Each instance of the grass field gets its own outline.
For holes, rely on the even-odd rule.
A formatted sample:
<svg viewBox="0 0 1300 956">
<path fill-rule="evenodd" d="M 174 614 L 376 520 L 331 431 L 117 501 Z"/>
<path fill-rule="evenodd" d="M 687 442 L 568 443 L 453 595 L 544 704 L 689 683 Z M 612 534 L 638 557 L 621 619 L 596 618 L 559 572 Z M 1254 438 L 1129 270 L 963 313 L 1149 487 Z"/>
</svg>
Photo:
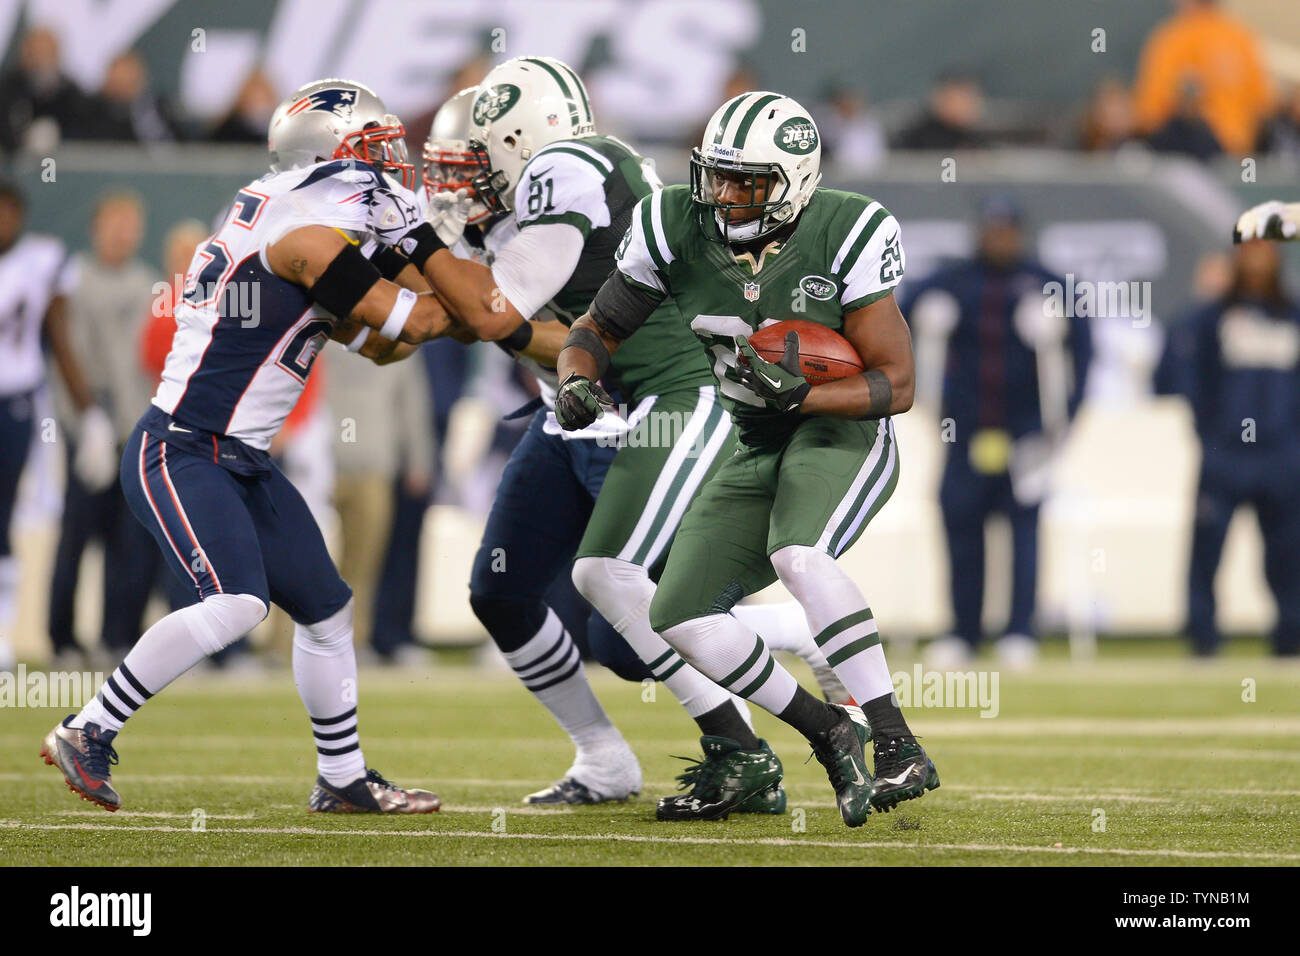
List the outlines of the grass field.
<svg viewBox="0 0 1300 956">
<path fill-rule="evenodd" d="M 437 789 L 445 804 L 437 815 L 409 818 L 308 815 L 304 804 L 315 773 L 309 729 L 288 673 L 238 682 L 222 677 L 187 677 L 142 709 L 117 742 L 122 762 L 113 775 L 125 808 L 111 815 L 76 798 L 37 756 L 42 736 L 64 712 L 25 708 L 0 710 L 0 862 L 13 865 L 259 864 L 466 865 L 555 864 L 718 865 L 963 864 L 1194 865 L 1300 865 L 1300 667 L 1242 654 L 1204 665 L 1123 644 L 1086 667 L 1051 659 L 1029 676 L 1000 675 L 998 716 L 982 719 L 975 709 L 911 707 L 910 720 L 940 769 L 942 788 L 854 831 L 843 826 L 821 768 L 797 736 L 763 713 L 758 726 L 784 760 L 792 813 L 782 817 L 734 816 L 719 823 L 664 824 L 654 821 L 654 796 L 668 792 L 681 763 L 669 755 L 696 753 L 691 724 L 662 687 L 655 702 L 642 701 L 642 688 L 597 671 L 592 684 L 642 760 L 648 790 L 628 804 L 558 810 L 524 809 L 519 797 L 561 775 L 572 757 L 569 742 L 510 675 L 450 664 L 424 673 L 362 672 L 361 731 L 368 762 L 397 782 Z M 890 657 L 895 672 L 913 666 L 901 652 Z M 1254 680 L 1255 701 L 1242 701 L 1246 679 Z M 193 831 L 194 810 L 203 810 L 206 830 Z"/>
</svg>

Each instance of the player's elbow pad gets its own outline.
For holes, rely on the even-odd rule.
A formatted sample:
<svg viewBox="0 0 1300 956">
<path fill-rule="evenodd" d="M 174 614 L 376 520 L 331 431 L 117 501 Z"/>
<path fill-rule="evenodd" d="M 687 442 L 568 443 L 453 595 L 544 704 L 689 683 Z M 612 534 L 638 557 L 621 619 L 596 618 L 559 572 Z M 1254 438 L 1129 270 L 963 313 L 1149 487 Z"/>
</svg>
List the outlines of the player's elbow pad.
<svg viewBox="0 0 1300 956">
<path fill-rule="evenodd" d="M 362 254 L 356 246 L 350 244 L 344 246 L 319 277 L 307 290 L 309 297 L 340 319 L 349 317 L 357 305 L 382 277 L 378 268 Z"/>
<path fill-rule="evenodd" d="M 600 287 L 588 310 L 593 319 L 608 337 L 620 342 L 628 338 L 640 327 L 659 305 L 661 300 L 645 290 L 633 286 L 623 278 L 622 274 L 615 270 Z"/>
</svg>

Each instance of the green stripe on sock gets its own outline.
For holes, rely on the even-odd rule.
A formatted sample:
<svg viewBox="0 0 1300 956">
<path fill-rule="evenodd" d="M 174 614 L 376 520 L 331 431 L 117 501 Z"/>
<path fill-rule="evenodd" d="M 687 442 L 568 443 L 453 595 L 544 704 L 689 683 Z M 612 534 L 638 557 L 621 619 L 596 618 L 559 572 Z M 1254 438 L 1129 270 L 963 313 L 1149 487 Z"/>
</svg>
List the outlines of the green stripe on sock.
<svg viewBox="0 0 1300 956">
<path fill-rule="evenodd" d="M 670 648 L 653 661 L 649 662 L 647 666 L 653 671 L 654 670 L 665 663 L 676 653 L 674 649 Z"/>
<path fill-rule="evenodd" d="M 746 687 L 736 692 L 739 697 L 747 698 L 765 683 L 774 670 L 775 662 L 774 658 L 769 654 L 767 659 L 767 663 L 757 678 L 750 684 Z"/>
<path fill-rule="evenodd" d="M 849 644 L 827 657 L 828 664 L 833 667 L 837 666 L 851 657 L 880 643 L 879 633 L 872 633 Z"/>
<path fill-rule="evenodd" d="M 686 664 L 684 659 L 679 658 L 675 664 L 664 673 L 657 676 L 657 680 L 661 681 L 665 681 Z"/>
<path fill-rule="evenodd" d="M 873 613 L 869 607 L 860 611 L 852 613 L 832 623 L 815 636 L 814 640 L 819 647 L 824 647 L 829 640 L 846 629 L 860 623 L 873 619 Z"/>
<path fill-rule="evenodd" d="M 746 673 L 759 659 L 766 648 L 760 638 L 756 637 L 755 644 L 752 652 L 743 664 L 718 682 L 722 686 L 726 687 Z"/>
</svg>

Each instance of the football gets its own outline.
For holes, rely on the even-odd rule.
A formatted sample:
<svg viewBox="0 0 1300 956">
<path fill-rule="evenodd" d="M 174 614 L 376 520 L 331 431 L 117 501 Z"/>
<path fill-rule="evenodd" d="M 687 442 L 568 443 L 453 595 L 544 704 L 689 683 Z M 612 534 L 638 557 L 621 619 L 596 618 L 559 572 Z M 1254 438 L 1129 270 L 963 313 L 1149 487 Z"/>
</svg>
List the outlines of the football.
<svg viewBox="0 0 1300 956">
<path fill-rule="evenodd" d="M 793 330 L 799 334 L 800 371 L 810 384 L 821 384 L 861 373 L 863 369 L 861 358 L 851 343 L 841 335 L 828 327 L 806 320 L 786 320 L 762 328 L 749 337 L 750 343 L 758 354 L 769 362 L 780 362 L 784 354 L 786 334 Z"/>
</svg>

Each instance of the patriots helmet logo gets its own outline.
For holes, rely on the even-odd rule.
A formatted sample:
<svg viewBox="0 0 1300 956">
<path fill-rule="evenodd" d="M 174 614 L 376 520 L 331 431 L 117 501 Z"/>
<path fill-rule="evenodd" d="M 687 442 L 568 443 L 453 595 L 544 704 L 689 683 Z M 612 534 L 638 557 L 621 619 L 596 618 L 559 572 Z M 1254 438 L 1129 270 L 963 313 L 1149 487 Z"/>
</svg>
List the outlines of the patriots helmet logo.
<svg viewBox="0 0 1300 956">
<path fill-rule="evenodd" d="M 360 92 L 355 88 L 337 87 L 319 90 L 303 97 L 291 106 L 285 115 L 292 116 L 303 112 L 319 110 L 333 113 L 345 122 L 350 121 Z"/>
</svg>

